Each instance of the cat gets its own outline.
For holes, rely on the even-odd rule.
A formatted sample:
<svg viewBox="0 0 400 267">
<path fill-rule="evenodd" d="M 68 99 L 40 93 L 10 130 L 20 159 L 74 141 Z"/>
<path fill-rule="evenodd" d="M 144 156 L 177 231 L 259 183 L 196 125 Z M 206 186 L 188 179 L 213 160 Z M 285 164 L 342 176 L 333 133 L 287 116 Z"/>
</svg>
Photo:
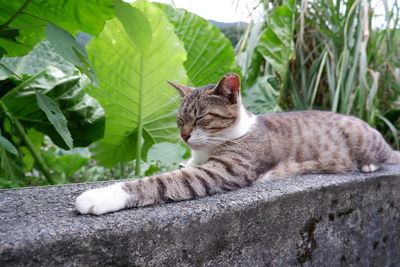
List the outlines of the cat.
<svg viewBox="0 0 400 267">
<path fill-rule="evenodd" d="M 354 171 L 371 172 L 378 170 L 383 164 L 393 164 L 400 163 L 400 152 L 393 150 L 384 140 L 380 133 L 363 121 L 353 117 L 325 111 L 304 111 L 270 114 L 255 115 L 246 110 L 242 103 L 240 93 L 240 79 L 235 73 L 227 73 L 218 83 L 196 88 L 169 82 L 181 94 L 181 103 L 177 116 L 177 123 L 183 141 L 192 148 L 191 158 L 183 169 L 126 182 L 120 182 L 106 187 L 88 190 L 80 195 L 76 201 L 76 208 L 80 213 L 98 215 L 127 208 L 198 198 L 249 186 L 262 179 L 269 179 L 304 173 L 345 173 Z"/>
</svg>

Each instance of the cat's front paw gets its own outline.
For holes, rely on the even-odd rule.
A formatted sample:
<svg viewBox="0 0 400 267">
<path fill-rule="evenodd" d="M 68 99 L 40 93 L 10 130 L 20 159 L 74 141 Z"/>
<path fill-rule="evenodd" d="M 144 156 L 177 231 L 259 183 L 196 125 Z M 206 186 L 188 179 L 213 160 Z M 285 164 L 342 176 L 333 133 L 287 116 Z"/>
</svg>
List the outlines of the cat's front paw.
<svg viewBox="0 0 400 267">
<path fill-rule="evenodd" d="M 130 196 L 122 187 L 124 183 L 118 183 L 113 185 L 101 188 L 88 190 L 81 194 L 76 200 L 75 208 L 82 214 L 89 214 L 100 215 L 102 214 L 120 210 L 124 208 L 129 200 Z"/>
</svg>

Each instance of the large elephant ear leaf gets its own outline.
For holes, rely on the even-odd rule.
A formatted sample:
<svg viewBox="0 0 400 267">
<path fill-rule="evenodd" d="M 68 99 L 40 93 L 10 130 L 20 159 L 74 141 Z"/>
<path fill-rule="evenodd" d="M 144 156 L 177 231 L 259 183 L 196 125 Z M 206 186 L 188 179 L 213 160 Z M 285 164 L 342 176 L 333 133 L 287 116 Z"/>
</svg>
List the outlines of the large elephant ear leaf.
<svg viewBox="0 0 400 267">
<path fill-rule="evenodd" d="M 93 87 L 90 91 L 100 102 L 106 111 L 106 121 L 105 136 L 91 150 L 98 163 L 107 167 L 111 167 L 121 161 L 129 161 L 146 156 L 146 151 L 152 144 L 165 141 L 176 141 L 178 136 L 175 121 L 175 111 L 178 105 L 177 92 L 167 84 L 167 80 L 185 84 L 187 80 L 183 63 L 186 59 L 186 55 L 183 45 L 174 32 L 174 28 L 160 9 L 146 1 L 140 1 L 131 5 L 145 16 L 137 16 L 134 20 L 147 19 L 141 23 L 150 25 L 151 31 L 151 40 L 147 51 L 142 52 L 133 40 L 141 37 L 132 35 L 123 28 L 126 23 L 123 16 L 107 21 L 103 31 L 87 45 L 88 56 L 96 73 L 100 88 Z"/>
<path fill-rule="evenodd" d="M 147 52 L 150 46 L 152 35 L 151 28 L 146 18 L 143 13 L 136 8 L 122 1 L 118 0 L 113 0 L 117 18 L 122 23 L 127 34 L 131 39 L 136 46 L 136 47 L 143 55 Z"/>
<path fill-rule="evenodd" d="M 169 5 L 157 3 L 157 6 L 161 8 L 165 13 L 170 21 L 175 27 L 175 34 L 183 41 L 187 54 L 187 59 L 184 64 L 189 79 L 194 86 L 200 86 L 215 83 L 225 74 L 229 72 L 240 72 L 235 62 L 235 52 L 230 42 L 216 27 L 206 20 L 198 16 L 183 9 L 176 9 Z"/>
</svg>

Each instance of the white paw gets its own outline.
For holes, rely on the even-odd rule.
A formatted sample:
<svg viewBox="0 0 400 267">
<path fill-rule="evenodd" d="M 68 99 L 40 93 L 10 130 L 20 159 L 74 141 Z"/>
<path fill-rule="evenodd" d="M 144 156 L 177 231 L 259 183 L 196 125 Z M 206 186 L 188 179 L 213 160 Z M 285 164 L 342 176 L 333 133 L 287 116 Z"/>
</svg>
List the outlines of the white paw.
<svg viewBox="0 0 400 267">
<path fill-rule="evenodd" d="M 268 172 L 260 176 L 255 182 L 256 184 L 261 183 L 265 183 L 270 182 L 274 180 L 274 171 L 268 171 Z"/>
<path fill-rule="evenodd" d="M 373 172 L 379 169 L 379 166 L 374 164 L 367 164 L 369 165 L 364 165 L 361 167 L 361 171 L 364 172 Z"/>
<path fill-rule="evenodd" d="M 88 190 L 81 194 L 76 200 L 75 208 L 82 214 L 93 214 L 98 215 L 123 209 L 131 196 L 124 190 L 122 188 L 123 183 L 118 183 L 113 185 L 106 187 L 95 189 Z"/>
</svg>

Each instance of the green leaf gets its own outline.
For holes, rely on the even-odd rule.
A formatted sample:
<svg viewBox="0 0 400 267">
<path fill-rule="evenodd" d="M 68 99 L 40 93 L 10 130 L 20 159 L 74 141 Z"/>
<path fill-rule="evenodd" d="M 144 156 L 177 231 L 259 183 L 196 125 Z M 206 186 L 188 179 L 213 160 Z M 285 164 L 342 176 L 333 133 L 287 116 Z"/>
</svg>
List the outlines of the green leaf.
<svg viewBox="0 0 400 267">
<path fill-rule="evenodd" d="M 148 176 L 153 175 L 159 173 L 175 170 L 178 168 L 179 163 L 183 162 L 187 154 L 189 149 L 181 144 L 176 144 L 168 142 L 163 142 L 155 144 L 149 149 L 147 157 L 147 166 L 141 166 L 145 168 L 144 176 Z"/>
<path fill-rule="evenodd" d="M 162 143 L 155 144 L 149 149 L 147 159 L 148 162 L 154 161 L 155 162 L 160 162 L 162 166 L 163 165 L 169 165 L 167 166 L 173 165 L 182 161 L 183 161 L 183 156 L 185 155 L 186 151 L 185 147 L 181 145 L 168 142 L 160 142 Z"/>
<path fill-rule="evenodd" d="M 398 150 L 400 146 L 398 131 L 391 121 L 386 118 L 383 116 L 379 114 L 375 115 L 386 124 L 386 125 L 390 130 L 394 139 L 394 142 L 397 148 Z"/>
<path fill-rule="evenodd" d="M 235 62 L 235 53 L 231 43 L 217 28 L 206 20 L 198 16 L 183 9 L 176 9 L 169 5 L 157 3 L 157 6 L 161 8 L 175 27 L 175 32 L 184 44 L 185 49 L 187 53 L 187 59 L 184 64 L 189 79 L 194 86 L 201 86 L 207 84 L 213 84 L 218 82 L 222 76 L 229 72 L 235 72 L 239 73 L 240 71 Z"/>
<path fill-rule="evenodd" d="M 7 151 L 15 155 L 18 155 L 18 152 L 14 145 L 11 142 L 1 135 L 1 130 L 0 133 L 0 147 L 1 147 Z"/>
<path fill-rule="evenodd" d="M 0 179 L 3 178 L 3 179 L 12 180 L 18 180 L 22 179 L 25 175 L 24 176 L 22 165 L 20 161 L 20 158 L 10 153 L 5 149 L 1 146 L 0 147 Z"/>
<path fill-rule="evenodd" d="M 148 21 L 141 11 L 127 3 L 117 0 L 113 0 L 116 16 L 120 21 L 124 27 L 125 30 L 130 39 L 133 41 L 139 51 L 144 55 L 148 50 L 150 46 L 152 37 L 152 31 Z"/>
<path fill-rule="evenodd" d="M 83 166 L 88 162 L 89 158 L 82 156 L 78 154 L 71 154 L 63 155 L 59 156 L 55 155 L 55 149 L 51 149 L 47 151 L 41 151 L 41 154 L 47 165 L 52 167 L 56 171 L 61 174 L 64 174 L 67 179 L 71 177 Z"/>
<path fill-rule="evenodd" d="M 63 139 L 70 150 L 73 146 L 73 140 L 67 126 L 67 121 L 65 117 L 56 102 L 49 97 L 37 91 L 36 92 L 36 97 L 37 103 L 40 109 L 45 113 L 47 118 L 54 127 L 55 129 Z"/>
<path fill-rule="evenodd" d="M 0 60 L 3 56 L 4 55 L 6 54 L 6 50 L 4 48 L 0 47 Z"/>
<path fill-rule="evenodd" d="M 266 60 L 281 77 L 283 81 L 286 79 L 288 62 L 293 55 L 294 47 L 293 43 L 294 21 L 296 12 L 295 7 L 296 1 L 292 0 L 288 0 L 285 4 L 275 9 L 271 14 L 269 24 L 263 35 L 261 37 L 259 41 L 258 50 Z"/>
<path fill-rule="evenodd" d="M 44 36 L 44 24 L 35 26 L 31 28 L 23 28 L 25 26 L 13 25 L 16 29 L 6 29 L 2 31 L 3 33 L 9 31 L 15 31 L 18 35 L 14 38 L 5 38 L 0 36 L 0 48 L 5 51 L 4 55 L 11 56 L 11 57 L 24 55 L 30 51 Z M 6 1 L 9 2 L 14 2 L 12 1 Z M 0 15 L 2 13 L 0 10 Z M 20 27 L 23 29 L 18 29 Z"/>
<path fill-rule="evenodd" d="M 77 0 L 60 1 L 56 0 L 49 0 L 45 1 L 37 0 L 28 1 L 24 0 L 14 0 L 12 1 L 3 1 L 0 7 L 0 32 L 6 31 L 17 31 L 18 35 L 15 32 L 13 38 L 5 38 L 0 35 L 0 46 L 6 50 L 8 56 L 19 56 L 25 54 L 31 50 L 33 46 L 41 40 L 44 36 L 44 27 L 50 22 L 66 30 L 74 36 L 80 31 L 93 35 L 97 35 L 101 30 L 105 21 L 113 16 L 113 7 L 112 0 L 87 0 L 83 1 Z M 3 26 L 9 22 L 8 27 Z"/>
<path fill-rule="evenodd" d="M 167 84 L 167 80 L 185 84 L 187 80 L 183 64 L 186 58 L 186 54 L 181 43 L 174 33 L 173 27 L 160 9 L 145 1 L 141 1 L 134 4 L 147 18 L 152 29 L 152 40 L 148 53 L 142 55 L 130 40 L 133 36 L 128 36 L 119 20 L 115 19 L 108 21 L 99 36 L 91 41 L 87 46 L 88 54 L 101 88 L 92 88 L 91 92 L 100 102 L 106 111 L 106 125 L 104 138 L 91 150 L 98 163 L 110 168 L 120 161 L 130 161 L 137 158 L 137 151 L 141 151 L 144 158 L 146 154 L 146 149 L 154 143 L 177 140 L 178 136 L 175 114 L 178 104 L 176 91 Z"/>
<path fill-rule="evenodd" d="M 55 128 L 49 120 L 45 113 L 39 108 L 36 97 L 36 92 L 45 95 L 60 107 L 61 112 L 68 122 L 68 129 L 73 139 L 73 146 L 86 146 L 99 139 L 103 136 L 104 130 L 105 118 L 104 111 L 97 101 L 85 92 L 85 88 L 88 84 L 87 80 L 80 76 L 71 76 L 67 78 L 61 71 L 50 66 L 44 74 L 44 75 L 30 83 L 30 86 L 25 86 L 18 90 L 14 94 L 10 94 L 2 99 L 9 110 L 26 128 L 33 128 L 49 136 L 55 144 L 65 149 L 69 148 L 65 140 Z M 10 78 L 5 81 L 0 82 L 0 92 L 11 90 L 21 82 L 12 83 L 13 78 Z M 25 78 L 29 79 L 29 75 Z"/>
<path fill-rule="evenodd" d="M 20 76 L 26 75 L 33 76 L 45 69 L 49 66 L 53 66 L 65 74 L 58 74 L 55 72 L 51 74 L 56 76 L 69 75 L 73 75 L 77 70 L 72 64 L 64 60 L 55 50 L 48 40 L 44 40 L 36 45 L 35 48 L 26 55 L 21 57 L 3 57 L 0 62 L 10 69 L 16 74 Z M 11 74 L 5 70 L 0 66 L 0 80 L 8 78 Z"/>
<path fill-rule="evenodd" d="M 246 108 L 251 111 L 257 114 L 269 113 L 282 111 L 277 102 L 277 99 L 279 95 L 279 87 L 276 78 L 266 75 L 258 78 L 254 84 L 243 93 L 243 103 Z"/>
<path fill-rule="evenodd" d="M 32 128 L 25 132 L 31 141 L 36 151 L 40 151 L 41 148 L 43 143 L 44 138 L 44 134 L 37 131 Z M 27 147 L 25 146 L 21 146 L 18 148 L 22 151 L 23 155 L 23 163 L 25 171 L 30 171 L 33 166 L 34 162 L 35 164 L 35 160 L 34 158 Z"/>
<path fill-rule="evenodd" d="M 76 66 L 80 70 L 93 80 L 95 80 L 95 74 L 91 71 L 90 66 L 85 49 L 80 45 L 76 41 L 74 37 L 69 33 L 63 29 L 51 23 L 49 23 L 46 29 L 46 35 L 54 50 L 66 60 Z"/>
<path fill-rule="evenodd" d="M 245 36 L 246 39 L 242 41 L 246 44 L 244 51 L 239 51 L 236 59 L 241 69 L 243 76 L 242 83 L 242 92 L 243 92 L 252 85 L 254 84 L 257 78 L 260 74 L 265 64 L 265 61 L 262 55 L 258 52 L 257 48 L 259 43 L 259 40 L 263 32 L 264 22 L 265 21 L 261 20 L 256 23 L 251 23 L 251 29 L 248 36 Z"/>
</svg>

